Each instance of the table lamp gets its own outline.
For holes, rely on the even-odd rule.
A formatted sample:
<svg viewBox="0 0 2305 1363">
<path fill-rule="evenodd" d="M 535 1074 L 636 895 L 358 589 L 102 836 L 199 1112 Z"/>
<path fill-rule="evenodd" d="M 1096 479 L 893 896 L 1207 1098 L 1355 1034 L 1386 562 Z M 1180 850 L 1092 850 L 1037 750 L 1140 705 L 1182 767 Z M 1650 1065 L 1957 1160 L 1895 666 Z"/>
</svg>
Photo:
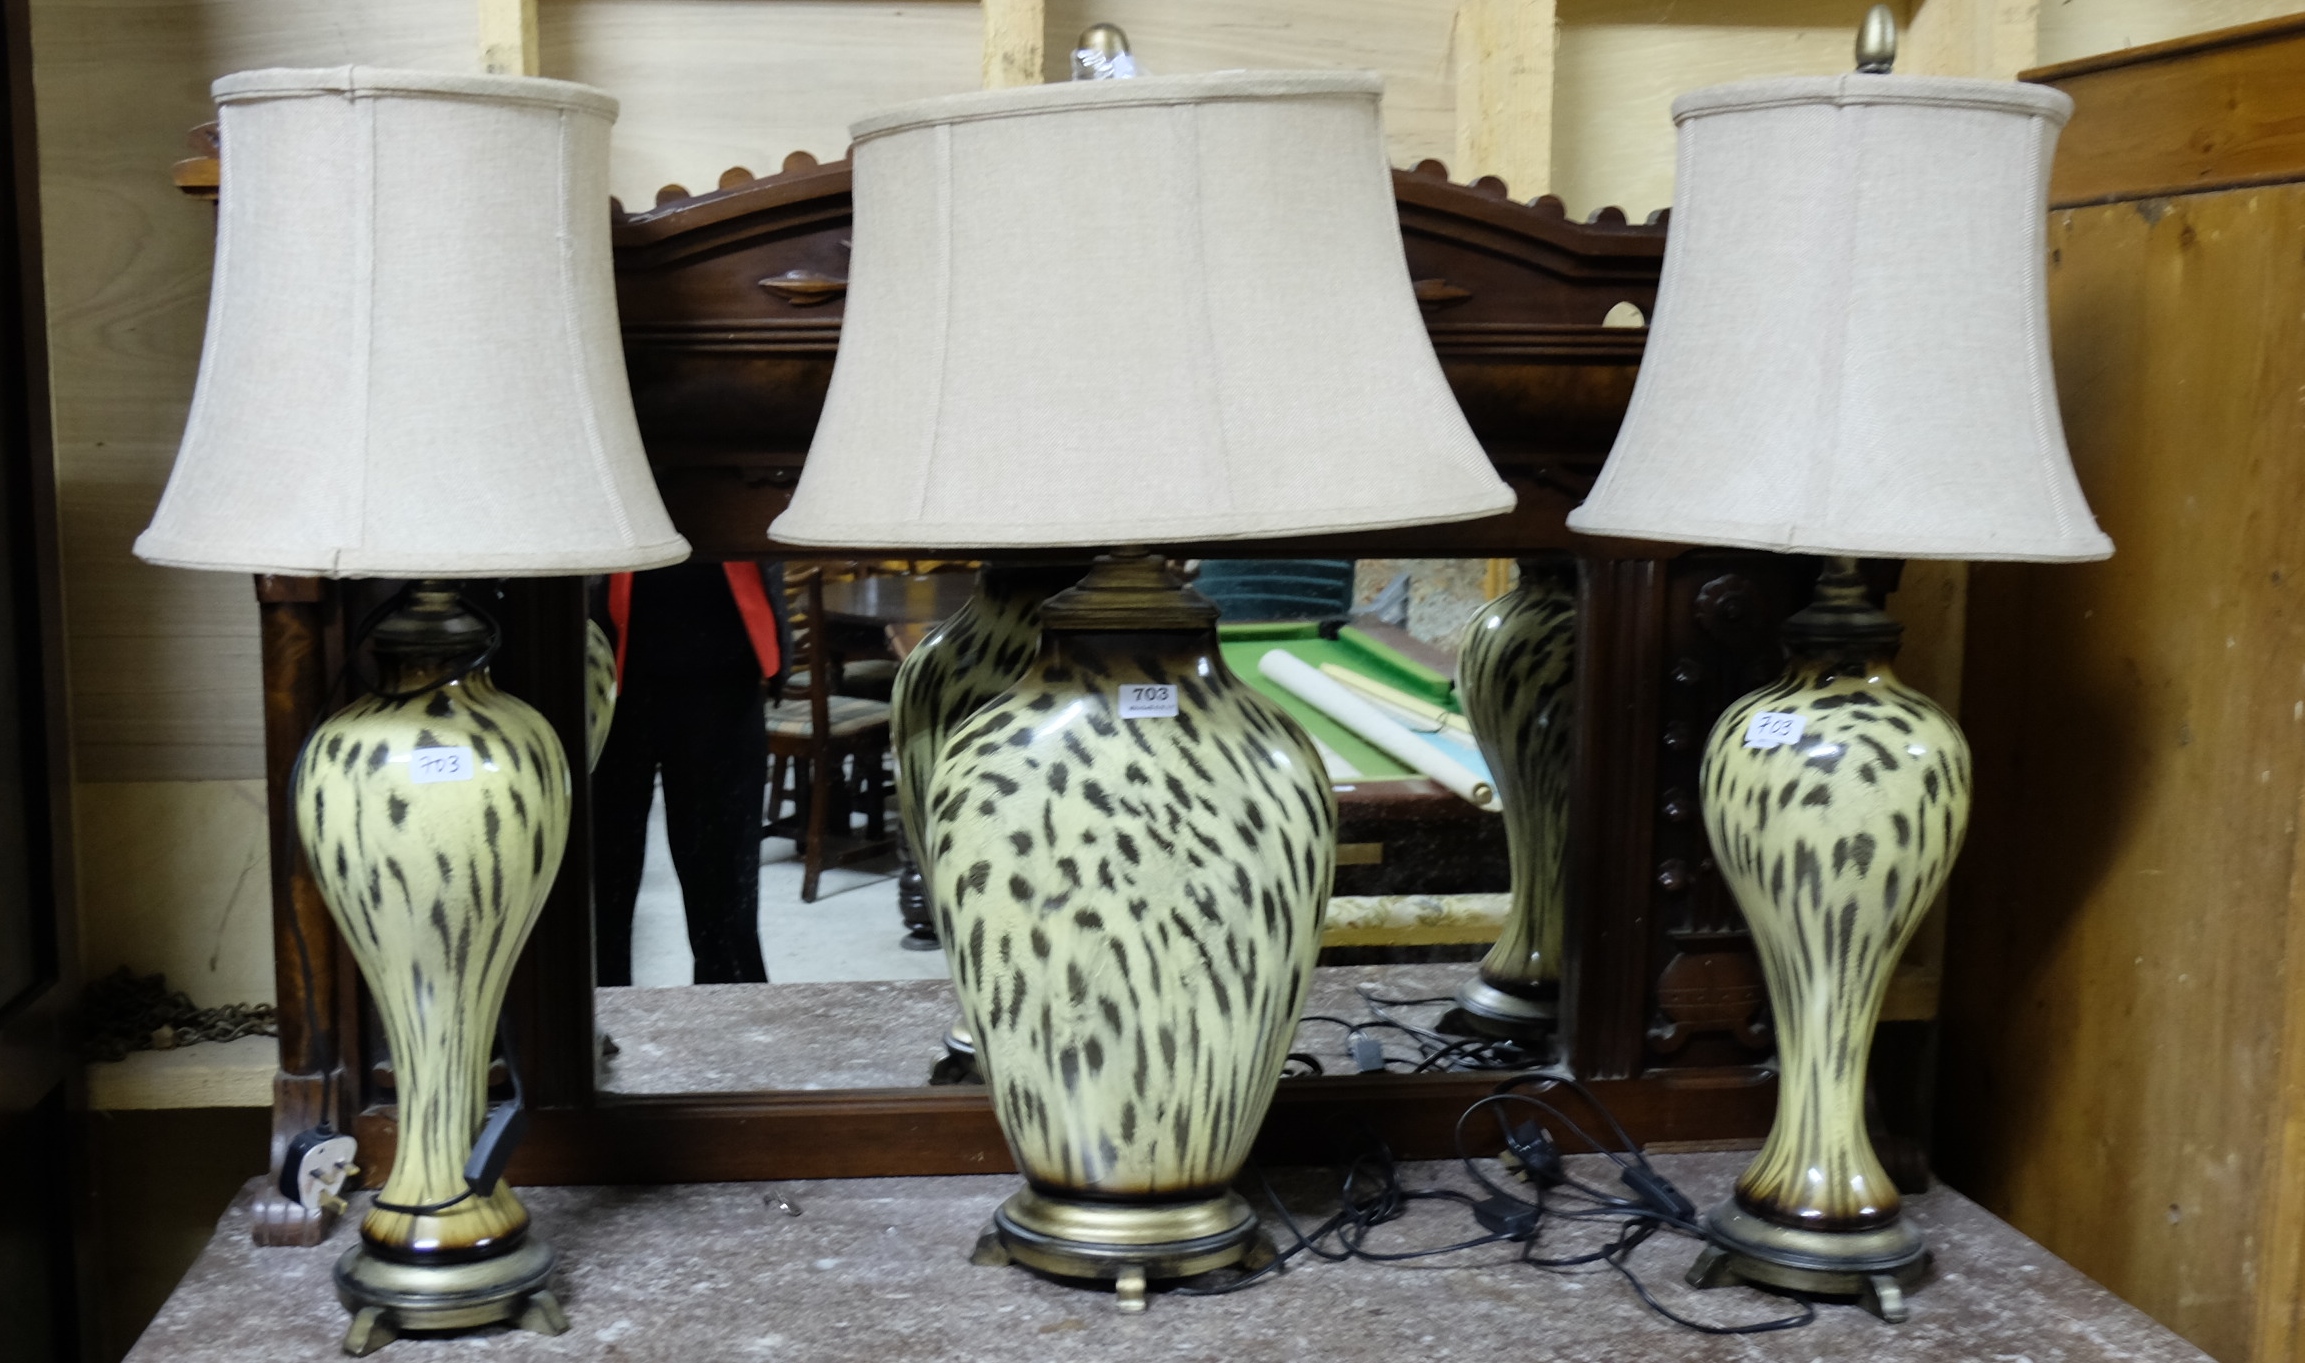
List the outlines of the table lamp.
<svg viewBox="0 0 2305 1363">
<path fill-rule="evenodd" d="M 1891 670 L 1900 628 L 1866 597 L 1858 557 L 2076 561 L 2108 556 L 2064 447 L 2050 364 L 2045 287 L 2046 174 L 2070 101 L 2061 92 L 2028 84 L 1892 76 L 1877 49 L 1855 75 L 1731 84 L 1684 94 L 1672 107 L 1679 130 L 1677 201 L 1646 356 L 1621 434 L 1589 500 L 1567 520 L 1579 532 L 1826 556 L 1813 603 L 1786 622 L 1786 675 L 1729 707 L 1712 731 L 1701 766 L 1701 802 L 1714 859 L 1743 910 L 1762 960 L 1778 1036 L 1779 1106 L 1767 1143 L 1709 1222 L 1713 1242 L 1690 1273 L 1699 1286 L 1736 1281 L 1856 1298 L 1893 1321 L 1928 1257 L 1866 1135 L 1863 1086 L 1872 1031 L 1894 964 L 1943 885 L 1966 829 L 1972 768 L 1966 742 L 1950 717 Z"/>
<path fill-rule="evenodd" d="M 1251 1252 L 1255 1218 L 1229 1187 L 1269 1106 L 1313 964 L 1334 862 L 1334 800 L 1313 744 L 1283 713 L 1227 670 L 1214 639 L 1215 606 L 1171 575 L 1156 548 L 1441 522 L 1502 512 L 1514 504 L 1457 408 L 1427 340 L 1403 255 L 1371 74 L 1291 70 L 1082 82 L 961 95 L 903 107 L 855 125 L 855 263 L 841 350 L 804 475 L 772 534 L 784 543 L 1009 557 L 1035 549 L 1105 550 L 1080 584 L 1046 601 L 1039 653 L 1017 683 L 959 725 L 931 773 L 922 854 L 938 929 L 1005 1135 L 1028 1184 L 997 1211 L 983 1256 L 1118 1283 L 1123 1307 L 1141 1306 L 1146 1279 L 1202 1272 Z"/>
<path fill-rule="evenodd" d="M 546 1285 L 555 1254 L 527 1233 L 528 1214 L 500 1177 L 518 1108 L 489 1112 L 486 1077 L 506 983 L 560 864 L 570 813 L 570 761 L 544 718 L 488 680 L 495 625 L 449 581 L 649 568 L 683 559 L 688 549 L 663 512 L 642 452 L 624 374 L 610 266 L 607 151 L 615 100 L 565 81 L 348 68 L 243 72 L 217 81 L 223 174 L 213 291 L 199 379 L 181 450 L 138 557 L 164 565 L 245 573 L 417 579 L 373 632 L 378 687 L 315 728 L 296 764 L 293 800 L 305 854 L 381 1016 L 394 1064 L 400 1123 L 393 1167 L 334 1278 L 354 1319 L 345 1348 L 365 1354 L 406 1329 L 449 1329 L 507 1319 L 555 1333 L 566 1325 Z"/>
</svg>

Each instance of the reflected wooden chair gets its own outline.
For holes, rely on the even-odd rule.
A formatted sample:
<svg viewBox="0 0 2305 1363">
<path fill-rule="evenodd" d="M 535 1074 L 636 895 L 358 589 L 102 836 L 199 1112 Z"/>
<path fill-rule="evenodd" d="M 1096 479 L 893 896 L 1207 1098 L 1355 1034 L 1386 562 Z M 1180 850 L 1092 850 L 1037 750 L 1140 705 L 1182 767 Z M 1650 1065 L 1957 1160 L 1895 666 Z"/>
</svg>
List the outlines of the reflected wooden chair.
<svg viewBox="0 0 2305 1363">
<path fill-rule="evenodd" d="M 889 706 L 884 702 L 836 694 L 838 671 L 822 628 L 822 571 L 814 566 L 788 565 L 786 577 L 787 617 L 794 660 L 779 698 L 765 710 L 770 765 L 768 805 L 761 836 L 791 837 L 798 845 L 804 869 L 801 899 L 814 903 L 823 870 L 888 855 L 896 845 L 886 817 L 890 742 Z M 854 830 L 852 814 L 861 809 L 867 822 L 861 835 Z"/>
</svg>

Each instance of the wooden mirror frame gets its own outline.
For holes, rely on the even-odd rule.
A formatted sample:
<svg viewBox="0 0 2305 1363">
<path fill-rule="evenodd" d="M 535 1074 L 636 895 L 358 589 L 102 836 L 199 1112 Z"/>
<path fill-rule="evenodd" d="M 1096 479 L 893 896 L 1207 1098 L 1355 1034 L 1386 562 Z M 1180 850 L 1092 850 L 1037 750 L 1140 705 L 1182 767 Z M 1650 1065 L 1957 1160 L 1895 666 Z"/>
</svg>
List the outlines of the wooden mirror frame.
<svg viewBox="0 0 2305 1363">
<path fill-rule="evenodd" d="M 1580 561 L 1579 712 L 1562 1027 L 1570 1063 L 1643 1143 L 1751 1140 L 1765 1133 L 1775 1102 L 1765 990 L 1740 914 L 1712 867 L 1695 800 L 1702 737 L 1727 702 L 1780 671 L 1777 623 L 1807 595 L 1813 561 L 1581 537 L 1564 527 L 1615 438 L 1646 338 L 1644 328 L 1602 325 L 1617 303 L 1652 310 L 1666 226 L 1629 224 L 1615 208 L 1574 224 L 1551 197 L 1517 204 L 1493 178 L 1458 186 L 1429 161 L 1394 178 L 1408 260 L 1437 354 L 1472 425 L 1521 501 L 1513 513 L 1455 525 L 1220 547 L 1222 556 L 1499 557 L 1565 552 Z M 668 509 L 702 557 L 809 558 L 764 536 L 798 478 L 835 356 L 846 284 L 850 168 L 797 154 L 769 178 L 733 172 L 704 196 L 672 187 L 645 213 L 614 212 L 619 297 L 636 408 Z M 507 1001 L 535 1122 L 509 1173 L 516 1184 L 670 1182 L 997 1171 L 1012 1167 L 984 1089 L 967 1087 L 611 1097 L 596 1086 L 589 795 L 580 783 L 566 859 Z M 390 1163 L 396 1126 L 358 976 L 302 863 L 287 805 L 286 774 L 340 658 L 350 584 L 260 577 L 281 1046 L 274 1149 L 328 1110 L 357 1134 L 371 1179 Z M 1328 1160 L 1333 1130 L 1364 1127 L 1408 1158 L 1453 1154 L 1456 1117 L 1497 1082 L 1479 1073 L 1298 1078 L 1283 1083 L 1258 1149 L 1270 1160 Z M 509 583 L 498 681 L 545 712 L 573 751 L 584 752 L 583 585 L 569 578 Z M 259 1207 L 259 1240 L 310 1243 L 324 1227 L 289 1204 Z M 178 179 L 194 191 L 215 181 L 194 162 Z"/>
</svg>

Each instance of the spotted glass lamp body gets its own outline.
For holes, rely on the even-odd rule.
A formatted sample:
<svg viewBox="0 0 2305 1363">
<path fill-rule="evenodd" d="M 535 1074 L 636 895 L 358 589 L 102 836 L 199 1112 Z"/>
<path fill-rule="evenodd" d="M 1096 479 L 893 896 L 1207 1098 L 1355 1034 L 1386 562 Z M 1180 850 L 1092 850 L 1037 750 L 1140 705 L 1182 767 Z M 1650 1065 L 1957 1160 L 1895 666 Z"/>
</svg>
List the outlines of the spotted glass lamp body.
<svg viewBox="0 0 2305 1363">
<path fill-rule="evenodd" d="M 1863 1116 L 1867 1055 L 1884 995 L 1899 957 L 1946 881 L 1966 830 L 1971 794 L 1970 749 L 1950 717 L 1891 670 L 1895 627 L 1864 605 L 1853 575 L 1820 583 L 1819 602 L 1787 627 L 1793 656 L 1785 677 L 1731 705 L 1711 733 L 1702 767 L 1702 804 L 1715 859 L 1741 906 L 1759 951 L 1774 1008 L 1780 1070 L 1778 1111 L 1767 1142 L 1710 1222 L 1720 1245 L 1692 1270 L 1692 1279 L 1719 1274 L 1814 1291 L 1856 1293 L 1892 1319 L 1902 1317 L 1900 1290 L 1924 1270 L 1928 1254 L 1917 1231 L 1899 1217 L 1899 1196 L 1873 1149 Z M 1823 611 L 1824 628 L 1801 633 Z M 1853 621 L 1857 637 L 1833 637 Z"/>
<path fill-rule="evenodd" d="M 1335 804 L 1314 745 L 1284 713 L 1225 668 L 1206 600 L 1165 585 L 1097 619 L 1104 561 L 1082 586 L 1049 602 L 1041 653 L 1016 685 L 961 726 L 935 769 L 930 798 L 932 897 L 1003 1132 L 1029 1185 L 994 1218 L 1007 1254 L 1054 1272 L 1134 1280 L 1196 1272 L 1240 1258 L 1255 1221 L 1228 1185 L 1243 1165 L 1273 1094 L 1309 981 L 1334 867 Z"/>
<path fill-rule="evenodd" d="M 1507 1036 L 1529 1038 L 1552 1031 L 1557 1019 L 1565 902 L 1565 874 L 1574 732 L 1574 669 L 1577 581 L 1574 560 L 1524 560 L 1516 587 L 1480 610 L 1465 634 L 1459 657 L 1458 684 L 1464 707 L 1503 806 L 1512 878 L 1512 899 L 1498 941 L 1481 963 L 1478 977 L 1459 990 L 1458 1004 L 1475 1027 Z"/>
<path fill-rule="evenodd" d="M 571 771 L 559 738 L 535 709 L 496 688 L 483 667 L 458 674 L 443 657 L 392 658 L 380 645 L 383 692 L 355 702 L 316 727 L 294 768 L 294 801 L 300 836 L 326 903 L 359 967 L 385 1030 L 396 1076 L 397 1146 L 391 1171 L 338 1273 L 340 1287 L 371 1305 L 393 1293 L 393 1274 L 430 1273 L 426 1313 L 400 1313 L 402 1328 L 447 1328 L 505 1317 L 505 1298 L 542 1298 L 548 1318 L 559 1314 L 542 1289 L 553 1255 L 527 1238 L 528 1213 L 503 1181 L 474 1192 L 464 1171 L 487 1113 L 487 1079 L 496 1024 L 510 977 L 561 862 L 570 812 Z M 464 1274 L 492 1312 L 469 1322 L 442 1312 L 439 1272 Z M 384 1342 L 358 1321 L 346 1347 Z"/>
</svg>

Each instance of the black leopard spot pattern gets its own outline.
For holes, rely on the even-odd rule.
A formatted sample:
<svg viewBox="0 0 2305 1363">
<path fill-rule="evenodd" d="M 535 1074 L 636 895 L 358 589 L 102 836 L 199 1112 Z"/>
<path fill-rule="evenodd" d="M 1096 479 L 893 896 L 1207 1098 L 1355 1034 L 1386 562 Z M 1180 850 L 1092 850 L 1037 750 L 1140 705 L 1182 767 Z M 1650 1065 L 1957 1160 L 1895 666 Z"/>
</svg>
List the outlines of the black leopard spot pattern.
<svg viewBox="0 0 2305 1363">
<path fill-rule="evenodd" d="M 293 794 L 301 839 L 321 892 L 368 985 L 395 1061 L 398 1150 L 379 1199 L 403 1206 L 429 1206 L 466 1192 L 462 1170 L 486 1113 L 486 1077 L 497 1018 L 513 968 L 560 866 L 571 805 L 570 771 L 561 743 L 540 714 L 478 673 L 407 699 L 364 698 L 318 725 L 295 766 Z M 362 1226 L 369 1241 L 405 1249 L 420 1243 L 448 1249 L 500 1239 L 526 1224 L 527 1214 L 506 1184 L 422 1218 L 372 1208 Z M 414 784 L 409 754 L 442 747 L 470 749 L 476 769 L 470 779 Z"/>
<path fill-rule="evenodd" d="M 1834 1231 L 1884 1224 L 1895 1218 L 1899 1200 L 1865 1133 L 1864 1070 L 1876 1020 L 1894 965 L 1946 880 L 1965 833 L 1971 792 L 1970 754 L 1951 718 L 1880 663 L 1835 672 L 1830 664 L 1797 661 L 1783 680 L 1743 698 L 1724 713 L 1710 736 L 1702 768 L 1703 807 L 1714 856 L 1744 912 L 1761 956 L 1775 1015 L 1780 1071 L 1779 1108 L 1768 1142 L 1737 1184 L 1746 1209 L 1780 1223 Z M 1803 730 L 1796 742 L 1772 747 L 1747 747 L 1749 721 L 1760 712 L 1799 716 Z"/>
<path fill-rule="evenodd" d="M 1210 634 L 1180 635 L 1058 633 L 1014 689 L 976 714 L 952 739 L 932 781 L 933 903 L 1003 1128 L 1022 1170 L 1040 1188 L 1108 1196 L 1220 1189 L 1239 1171 L 1269 1105 L 1309 980 L 1334 867 L 1335 802 L 1316 750 L 1292 719 L 1226 669 Z M 1173 718 L 1119 719 L 1117 688 L 1142 681 L 1175 685 L 1179 711 Z"/>
</svg>

